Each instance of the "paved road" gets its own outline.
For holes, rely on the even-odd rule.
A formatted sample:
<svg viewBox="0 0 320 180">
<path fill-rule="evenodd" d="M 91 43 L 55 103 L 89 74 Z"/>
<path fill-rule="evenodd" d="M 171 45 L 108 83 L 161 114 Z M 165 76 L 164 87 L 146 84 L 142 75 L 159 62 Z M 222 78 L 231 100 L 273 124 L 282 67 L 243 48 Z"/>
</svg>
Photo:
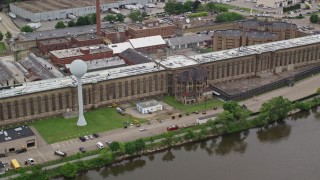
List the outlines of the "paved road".
<svg viewBox="0 0 320 180">
<path fill-rule="evenodd" d="M 2 22 L 0 22 L 0 31 L 4 34 L 8 32 L 8 31 L 12 33 L 12 35 L 16 35 L 21 32 L 20 31 L 11 20 L 12 19 L 5 14 L 6 13 L 1 12 L 0 15 L 1 19 L 2 17 Z"/>
</svg>

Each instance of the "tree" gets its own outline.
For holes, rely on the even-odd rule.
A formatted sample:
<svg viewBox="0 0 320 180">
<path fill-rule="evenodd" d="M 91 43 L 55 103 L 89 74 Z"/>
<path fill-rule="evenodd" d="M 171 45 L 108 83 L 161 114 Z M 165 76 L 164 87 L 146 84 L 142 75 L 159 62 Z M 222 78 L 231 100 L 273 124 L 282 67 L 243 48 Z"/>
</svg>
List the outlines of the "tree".
<svg viewBox="0 0 320 180">
<path fill-rule="evenodd" d="M 195 2 L 194 0 L 193 6 L 193 10 L 197 10 L 201 4 L 202 3 L 198 0 L 196 0 Z"/>
<path fill-rule="evenodd" d="M 12 36 L 11 32 L 7 31 L 7 33 L 5 35 L 7 39 L 10 39 Z"/>
<path fill-rule="evenodd" d="M 126 17 L 122 14 L 117 14 L 116 17 L 117 21 L 122 22 L 124 22 L 125 18 Z"/>
<path fill-rule="evenodd" d="M 84 17 L 82 16 L 78 18 L 76 22 L 76 26 L 81 26 L 86 25 L 86 21 Z"/>
<path fill-rule="evenodd" d="M 96 13 L 93 13 L 89 15 L 91 20 L 92 24 L 96 24 Z"/>
<path fill-rule="evenodd" d="M 100 153 L 100 157 L 101 159 L 104 163 L 105 164 L 112 162 L 115 158 L 115 157 L 112 152 L 105 150 L 107 149 L 103 149 Z"/>
<path fill-rule="evenodd" d="M 72 20 L 68 22 L 68 27 L 74 27 L 76 24 L 74 20 Z"/>
<path fill-rule="evenodd" d="M 135 147 L 136 151 L 140 151 L 144 150 L 144 149 L 146 146 L 145 141 L 142 140 L 142 139 L 138 139 L 133 142 L 135 145 Z"/>
<path fill-rule="evenodd" d="M 235 101 L 227 101 L 229 102 L 225 102 L 223 105 L 223 109 L 229 111 L 230 113 L 234 113 L 237 109 L 237 108 L 241 106 Z"/>
<path fill-rule="evenodd" d="M 0 41 L 4 40 L 3 39 L 3 35 L 1 31 L 0 33 Z"/>
<path fill-rule="evenodd" d="M 319 14 L 312 14 L 310 17 L 310 22 L 313 23 L 317 23 L 319 18 L 318 15 Z"/>
<path fill-rule="evenodd" d="M 117 152 L 120 148 L 120 143 L 116 141 L 113 141 L 109 146 L 110 150 L 113 152 Z"/>
<path fill-rule="evenodd" d="M 131 11 L 128 15 L 128 16 L 131 20 L 131 21 L 135 22 L 140 21 L 140 23 L 143 19 L 142 15 L 140 11 Z"/>
<path fill-rule="evenodd" d="M 136 151 L 136 147 L 134 143 L 132 142 L 127 142 L 125 145 L 125 153 L 131 155 L 135 153 Z"/>
<path fill-rule="evenodd" d="M 216 16 L 216 22 L 227 22 L 241 20 L 245 19 L 245 17 L 240 14 L 233 12 L 224 12 L 226 13 L 222 13 Z"/>
<path fill-rule="evenodd" d="M 117 17 L 111 14 L 109 14 L 105 16 L 104 19 L 109 22 L 116 21 L 117 19 Z"/>
<path fill-rule="evenodd" d="M 227 127 L 228 127 L 229 123 L 234 121 L 234 117 L 233 116 L 229 111 L 225 110 L 225 111 L 219 114 L 218 115 L 216 119 L 216 121 L 222 124 Z"/>
<path fill-rule="evenodd" d="M 193 10 L 193 4 L 194 4 L 191 0 L 187 0 L 189 1 L 186 1 L 183 5 L 184 12 L 189 12 Z"/>
<path fill-rule="evenodd" d="M 174 14 L 176 11 L 176 3 L 172 1 L 167 1 L 169 2 L 165 3 L 164 10 L 166 12 L 169 14 Z"/>
<path fill-rule="evenodd" d="M 55 26 L 56 29 L 65 28 L 66 26 L 63 21 L 58 21 L 56 25 Z"/>
<path fill-rule="evenodd" d="M 318 88 L 316 92 L 318 92 L 316 93 L 320 95 L 320 88 Z"/>
<path fill-rule="evenodd" d="M 23 32 L 33 32 L 33 29 L 28 25 L 21 27 L 20 31 Z"/>
<path fill-rule="evenodd" d="M 77 168 L 76 165 L 68 162 L 67 163 L 60 167 L 60 172 L 64 177 L 68 178 L 72 178 L 76 177 L 77 172 Z"/>
<path fill-rule="evenodd" d="M 258 117 L 261 120 L 263 120 L 267 122 L 275 121 L 284 119 L 292 109 L 292 102 L 288 99 L 281 96 L 273 98 L 272 99 L 262 104 L 261 108 L 260 109 L 260 113 Z"/>
<path fill-rule="evenodd" d="M 85 17 L 84 15 L 84 20 L 85 24 L 83 25 L 87 25 L 94 24 L 94 21 L 93 23 L 91 15 L 86 15 Z"/>
</svg>

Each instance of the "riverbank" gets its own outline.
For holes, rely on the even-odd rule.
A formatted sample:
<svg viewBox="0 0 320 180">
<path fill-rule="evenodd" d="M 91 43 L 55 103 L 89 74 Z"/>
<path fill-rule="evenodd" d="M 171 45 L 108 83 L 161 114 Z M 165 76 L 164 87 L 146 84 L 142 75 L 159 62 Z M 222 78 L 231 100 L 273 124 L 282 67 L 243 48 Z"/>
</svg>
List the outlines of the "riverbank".
<svg viewBox="0 0 320 180">
<path fill-rule="evenodd" d="M 203 125 L 199 125 L 159 135 L 143 139 L 143 145 L 138 149 L 135 147 L 137 143 L 134 142 L 120 143 L 121 148 L 115 151 L 110 147 L 100 152 L 100 155 L 96 155 L 92 158 L 82 158 L 78 155 L 75 160 L 72 161 L 73 165 L 67 164 L 59 164 L 62 166 L 69 166 L 74 171 L 73 174 L 80 171 L 104 166 L 120 162 L 129 158 L 130 159 L 139 156 L 155 153 L 172 147 L 179 146 L 189 143 L 219 136 L 225 134 L 237 132 L 258 127 L 265 127 L 277 120 L 265 121 L 261 121 L 257 118 L 247 118 L 244 120 L 233 121 L 232 123 L 211 121 Z M 39 176 L 39 172 L 46 175 L 46 178 L 58 177 L 64 174 L 60 167 L 55 167 L 51 169 L 38 167 L 38 171 L 34 172 L 34 170 L 31 174 L 25 173 L 16 179 L 30 179 Z M 320 98 L 314 98 L 313 100 L 305 101 L 296 106 L 292 102 L 292 108 L 290 111 L 307 110 L 320 104 Z M 131 149 L 127 147 L 130 145 Z"/>
</svg>

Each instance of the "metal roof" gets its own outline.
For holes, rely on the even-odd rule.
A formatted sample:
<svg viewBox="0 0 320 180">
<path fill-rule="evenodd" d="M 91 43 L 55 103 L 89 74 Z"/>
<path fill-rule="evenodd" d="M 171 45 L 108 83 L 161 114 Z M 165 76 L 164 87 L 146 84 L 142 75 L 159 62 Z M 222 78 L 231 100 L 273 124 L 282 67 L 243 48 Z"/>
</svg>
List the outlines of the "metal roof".
<svg viewBox="0 0 320 180">
<path fill-rule="evenodd" d="M 126 77 L 161 71 L 165 69 L 153 62 L 149 63 L 141 64 L 122 67 L 111 69 L 92 72 L 86 73 L 84 77 L 82 77 L 82 83 L 85 84 L 95 83 L 108 80 Z M 0 98 L 6 98 L 20 95 L 24 94 L 28 94 L 40 92 L 57 89 L 61 88 L 72 87 L 76 87 L 76 78 L 73 76 L 66 76 L 68 77 L 57 78 L 25 83 L 20 86 L 16 87 L 11 87 L 10 89 L 6 89 L 0 90 Z"/>
<path fill-rule="evenodd" d="M 158 36 L 154 36 L 139 38 L 133 39 L 129 39 L 129 41 L 133 47 L 134 48 L 140 48 L 152 46 L 161 45 L 165 45 L 166 43 L 161 36 L 162 35 L 156 35 Z"/>
</svg>

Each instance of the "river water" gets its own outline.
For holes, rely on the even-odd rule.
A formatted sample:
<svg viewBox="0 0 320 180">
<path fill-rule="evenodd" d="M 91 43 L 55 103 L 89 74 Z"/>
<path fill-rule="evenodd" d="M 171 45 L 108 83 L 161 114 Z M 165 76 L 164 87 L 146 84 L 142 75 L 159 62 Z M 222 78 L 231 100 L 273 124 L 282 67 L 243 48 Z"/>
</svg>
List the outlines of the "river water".
<svg viewBox="0 0 320 180">
<path fill-rule="evenodd" d="M 211 140 L 187 145 L 151 155 L 142 157 L 116 164 L 111 166 L 85 172 L 78 175 L 77 179 L 82 180 L 100 180 L 104 179 L 113 180 L 211 180 L 215 179 L 222 180 L 320 180 L 320 107 L 309 112 L 300 113 L 288 118 L 285 123 L 272 125 L 267 129 L 253 129 L 239 133 L 227 135 Z"/>
</svg>

